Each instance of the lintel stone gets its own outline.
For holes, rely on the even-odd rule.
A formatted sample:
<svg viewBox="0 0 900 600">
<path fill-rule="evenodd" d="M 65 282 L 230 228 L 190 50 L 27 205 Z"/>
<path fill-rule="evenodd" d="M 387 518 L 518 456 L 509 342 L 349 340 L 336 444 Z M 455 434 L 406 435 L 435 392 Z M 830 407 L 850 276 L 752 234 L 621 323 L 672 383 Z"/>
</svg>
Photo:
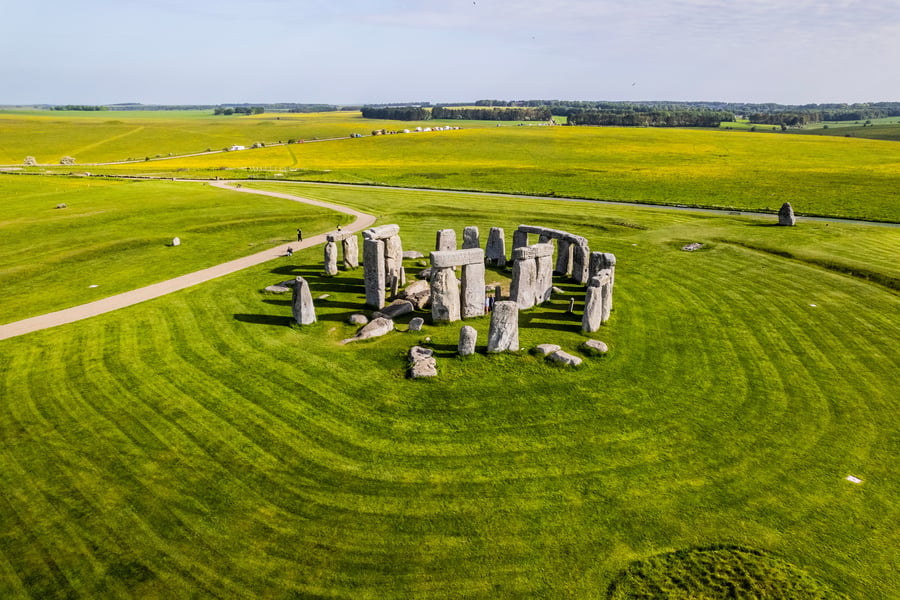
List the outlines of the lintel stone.
<svg viewBox="0 0 900 600">
<path fill-rule="evenodd" d="M 484 264 L 484 251 L 480 248 L 470 248 L 472 249 L 458 250 L 434 251 L 430 252 L 430 259 L 432 267 L 437 268 L 444 268 L 462 266 L 478 263 Z"/>
</svg>

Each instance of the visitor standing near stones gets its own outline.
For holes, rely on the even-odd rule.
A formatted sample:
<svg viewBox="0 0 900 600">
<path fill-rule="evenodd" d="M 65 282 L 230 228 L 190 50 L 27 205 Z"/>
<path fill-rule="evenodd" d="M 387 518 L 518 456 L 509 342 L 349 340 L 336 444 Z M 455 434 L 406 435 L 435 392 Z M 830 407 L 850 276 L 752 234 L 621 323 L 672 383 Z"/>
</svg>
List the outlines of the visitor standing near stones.
<svg viewBox="0 0 900 600">
<path fill-rule="evenodd" d="M 302 231 L 299 227 L 297 230 L 297 240 L 298 242 L 302 242 Z"/>
</svg>

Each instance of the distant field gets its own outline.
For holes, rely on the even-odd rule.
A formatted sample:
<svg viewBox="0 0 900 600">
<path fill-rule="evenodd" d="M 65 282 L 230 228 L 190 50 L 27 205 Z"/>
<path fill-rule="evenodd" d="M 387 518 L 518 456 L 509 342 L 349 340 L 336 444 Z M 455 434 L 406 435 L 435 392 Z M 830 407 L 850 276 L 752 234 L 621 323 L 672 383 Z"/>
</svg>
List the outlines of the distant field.
<svg viewBox="0 0 900 600">
<path fill-rule="evenodd" d="M 708 216 L 661 209 L 378 189 L 263 184 L 358 208 L 400 225 L 404 248 L 428 252 L 438 228 L 488 227 L 534 223 L 578 233 L 618 258 L 613 319 L 594 336 L 610 344 L 610 353 L 575 370 L 559 368 L 528 352 L 537 343 L 555 343 L 579 355 L 579 316 L 566 313 L 571 297 L 580 311 L 584 288 L 558 277 L 559 293 L 544 307 L 522 312 L 519 355 L 485 356 L 487 317 L 466 321 L 479 331 L 478 354 L 464 359 L 455 355 L 460 323 L 406 333 L 407 314 L 391 335 L 356 345 L 337 344 L 356 330 L 345 319 L 364 307 L 361 271 L 323 277 L 321 247 L 98 318 L 0 342 L 0 596 L 4 598 L 485 598 L 620 598 L 674 588 L 680 598 L 725 597 L 809 598 L 900 598 L 898 578 L 897 376 L 900 299 L 890 282 L 899 276 L 900 233 L 895 228 L 816 223 L 787 228 L 737 216 Z M 319 323 L 302 329 L 290 325 L 290 299 L 260 292 L 263 287 L 299 274 L 311 282 Z M 129 194 L 102 193 L 93 211 L 110 210 L 131 195 L 145 198 L 143 210 L 163 220 L 168 199 L 186 184 L 113 184 Z M 439 377 L 431 382 L 405 379 L 406 353 L 413 344 L 427 344 L 437 353 Z M 56 223 L 61 235 L 46 242 L 56 247 L 81 243 L 76 231 Z M 5 235 L 41 217 L 26 207 Z M 508 282 L 509 271 L 488 269 L 488 282 Z M 692 254 L 680 249 L 693 240 L 707 245 Z M 76 211 L 90 195 L 71 191 Z M 133 227 L 115 227 L 113 233 L 126 238 Z M 42 294 L 59 293 L 51 281 Z"/>
<path fill-rule="evenodd" d="M 872 119 L 870 125 L 864 125 L 866 120 L 829 122 L 823 122 L 812 124 L 802 128 L 790 128 L 783 134 L 823 135 L 852 137 L 891 141 L 900 141 L 900 117 L 888 117 L 879 119 Z M 745 120 L 734 122 L 721 122 L 720 129 L 726 130 L 751 131 L 762 132 L 775 132 L 782 133 L 781 127 L 776 125 L 753 124 Z"/>
<path fill-rule="evenodd" d="M 56 164 L 65 156 L 72 156 L 80 163 L 119 161 L 219 150 L 234 145 L 249 146 L 257 142 L 270 143 L 295 139 L 345 137 L 353 133 L 370 133 L 372 129 L 426 126 L 441 123 L 436 121 L 406 123 L 363 119 L 358 112 L 300 113 L 283 113 L 248 116 L 213 116 L 210 111 L 0 111 L 0 164 L 21 165 L 27 156 L 33 156 L 40 164 Z M 455 121 L 452 123 L 468 127 L 488 127 L 494 123 L 482 121 Z"/>
<path fill-rule="evenodd" d="M 0 196 L 3 205 L 0 228 L 0 324 L 88 302 L 238 258 L 295 239 L 295 228 L 302 227 L 307 235 L 327 231 L 346 218 L 331 211 L 275 198 L 238 194 L 199 184 L 163 182 L 122 182 L 103 180 L 0 175 Z M 167 247 L 176 235 L 183 241 L 179 248 Z M 54 208 L 64 202 L 67 209 Z"/>
<path fill-rule="evenodd" d="M 108 168 L 91 168 L 98 173 L 162 174 L 189 177 L 275 177 L 292 179 L 503 192 L 677 205 L 710 206 L 741 210 L 775 211 L 788 200 L 799 213 L 875 220 L 900 221 L 897 191 L 900 187 L 900 145 L 880 141 L 792 135 L 755 135 L 741 132 L 658 129 L 514 126 L 402 135 L 293 145 Z"/>
</svg>

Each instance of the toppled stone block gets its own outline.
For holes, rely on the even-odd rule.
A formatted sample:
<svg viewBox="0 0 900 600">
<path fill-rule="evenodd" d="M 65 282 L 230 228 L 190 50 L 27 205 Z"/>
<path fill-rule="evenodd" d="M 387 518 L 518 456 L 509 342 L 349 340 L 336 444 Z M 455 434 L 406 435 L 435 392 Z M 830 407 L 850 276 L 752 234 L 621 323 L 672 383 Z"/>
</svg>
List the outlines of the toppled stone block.
<svg viewBox="0 0 900 600">
<path fill-rule="evenodd" d="M 413 304 L 409 301 L 404 299 L 398 299 L 393 302 L 379 311 L 373 314 L 373 318 L 383 317 L 393 320 L 400 316 L 413 312 L 414 308 Z"/>
<path fill-rule="evenodd" d="M 543 356 L 546 356 L 562 349 L 560 346 L 555 344 L 540 344 L 534 348 L 534 352 Z"/>
<path fill-rule="evenodd" d="M 581 345 L 581 350 L 590 355 L 602 355 L 608 353 L 608 348 L 607 344 L 599 340 L 588 340 Z"/>
<path fill-rule="evenodd" d="M 287 293 L 291 291 L 291 287 L 280 285 L 272 285 L 265 288 L 264 289 L 265 292 L 276 294 L 282 294 Z"/>
<path fill-rule="evenodd" d="M 417 259 L 424 258 L 424 255 L 420 252 L 412 250 L 402 252 L 402 259 Z"/>
<path fill-rule="evenodd" d="M 436 361 L 433 355 L 433 350 L 417 346 L 410 349 L 409 356 L 410 365 L 409 372 L 409 377 L 415 379 L 425 377 L 433 377 L 437 376 Z"/>
<path fill-rule="evenodd" d="M 363 326 L 369 323 L 369 319 L 364 315 L 360 313 L 350 315 L 348 319 L 348 323 L 354 325 Z"/>
<path fill-rule="evenodd" d="M 354 337 L 346 339 L 341 342 L 343 344 L 382 336 L 393 331 L 394 327 L 393 320 L 382 317 L 376 318 L 360 329 Z"/>
<path fill-rule="evenodd" d="M 574 356 L 561 350 L 557 350 L 547 356 L 548 359 L 554 362 L 569 366 L 579 366 L 583 361 L 580 357 Z"/>
</svg>

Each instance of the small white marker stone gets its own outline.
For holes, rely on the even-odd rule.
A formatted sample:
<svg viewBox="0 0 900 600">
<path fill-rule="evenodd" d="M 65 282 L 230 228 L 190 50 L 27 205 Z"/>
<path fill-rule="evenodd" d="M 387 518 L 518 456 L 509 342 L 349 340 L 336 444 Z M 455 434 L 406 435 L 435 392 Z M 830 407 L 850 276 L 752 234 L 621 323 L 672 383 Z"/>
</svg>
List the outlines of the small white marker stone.
<svg viewBox="0 0 900 600">
<path fill-rule="evenodd" d="M 815 307 L 818 305 L 814 304 L 810 304 L 809 306 L 811 307 Z"/>
<path fill-rule="evenodd" d="M 90 287 L 88 288 L 94 288 L 98 287 L 98 284 L 93 284 L 88 286 Z"/>
<path fill-rule="evenodd" d="M 848 475 L 845 479 L 855 484 L 861 484 L 862 480 L 852 475 Z"/>
</svg>

